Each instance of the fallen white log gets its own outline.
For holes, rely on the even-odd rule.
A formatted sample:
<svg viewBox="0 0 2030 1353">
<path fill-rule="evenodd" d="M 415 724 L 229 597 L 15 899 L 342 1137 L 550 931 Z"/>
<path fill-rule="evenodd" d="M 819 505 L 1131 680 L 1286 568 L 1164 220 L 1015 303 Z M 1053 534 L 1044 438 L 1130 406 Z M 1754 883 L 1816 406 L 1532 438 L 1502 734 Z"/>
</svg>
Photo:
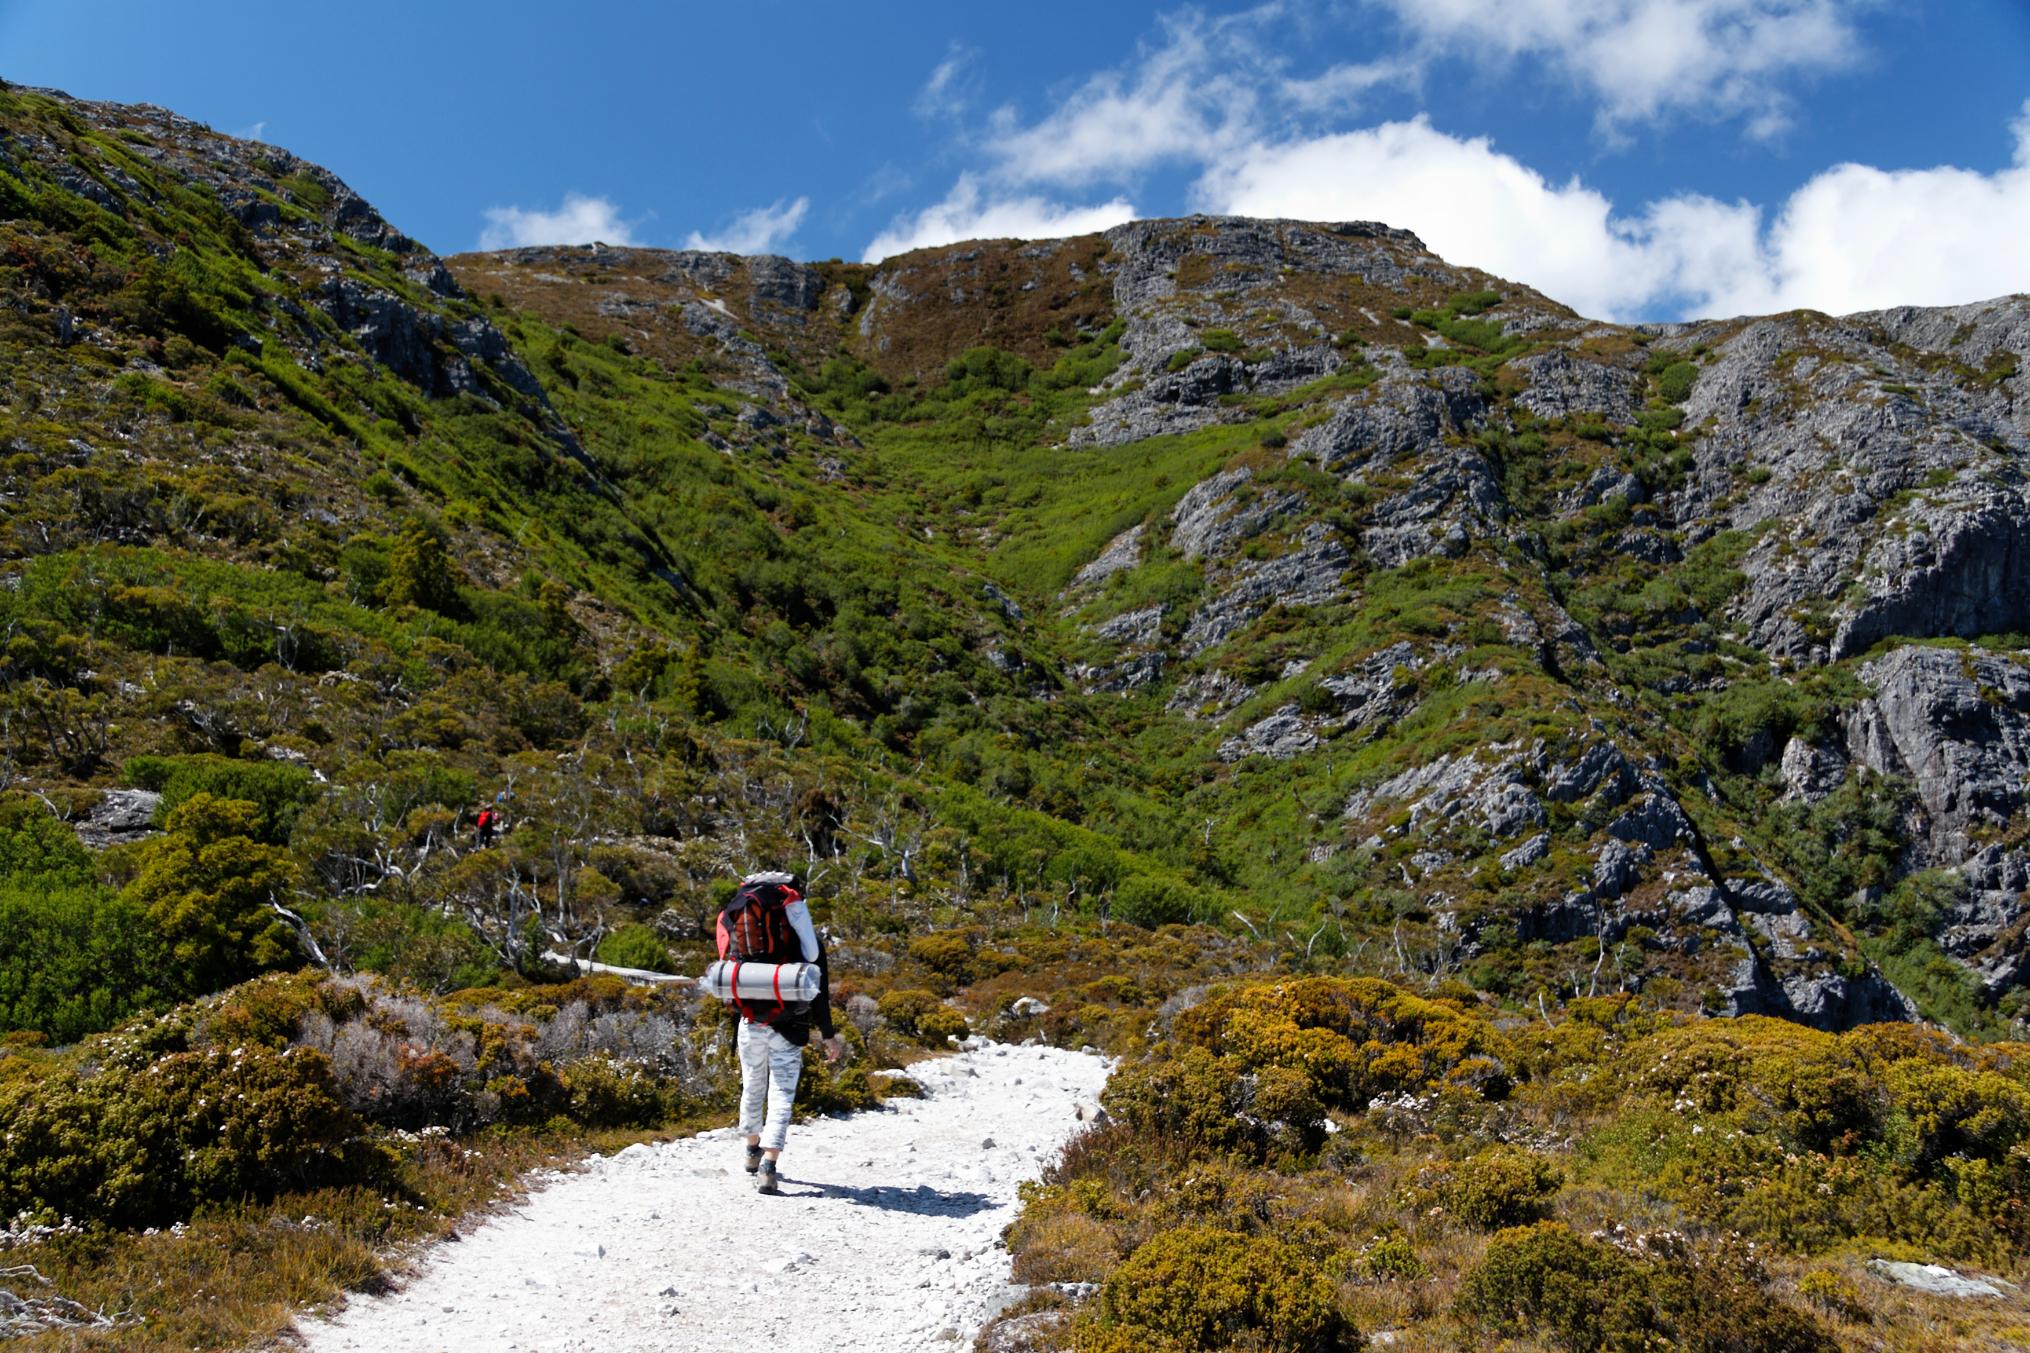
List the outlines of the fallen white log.
<svg viewBox="0 0 2030 1353">
<path fill-rule="evenodd" d="M 554 950 L 545 952 L 542 956 L 545 961 L 564 966 L 571 966 L 589 973 L 613 975 L 625 980 L 653 984 L 678 985 L 694 985 L 696 980 L 692 977 L 617 966 L 582 959 Z"/>
</svg>

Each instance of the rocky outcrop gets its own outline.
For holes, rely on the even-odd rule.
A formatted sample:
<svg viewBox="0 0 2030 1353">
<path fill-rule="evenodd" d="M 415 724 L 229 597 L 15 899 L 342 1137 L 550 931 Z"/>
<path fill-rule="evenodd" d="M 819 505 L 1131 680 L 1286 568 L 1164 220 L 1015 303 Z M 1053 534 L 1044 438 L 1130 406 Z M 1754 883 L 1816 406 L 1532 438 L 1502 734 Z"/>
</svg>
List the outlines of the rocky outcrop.
<svg viewBox="0 0 2030 1353">
<path fill-rule="evenodd" d="M 1468 448 L 1453 448 L 1431 456 L 1413 486 L 1377 504 L 1371 515 L 1371 523 L 1361 536 L 1362 547 L 1372 561 L 1386 567 L 1397 567 L 1424 556 L 1462 557 L 1475 539 L 1495 534 L 1507 513 L 1496 472 L 1484 456 Z"/>
<path fill-rule="evenodd" d="M 1862 652 L 1885 636 L 1965 636 L 2030 627 L 2030 601 L 2008 581 L 2030 558 L 2030 508 L 2023 467 L 2030 454 L 2030 419 L 2014 393 L 2030 342 L 2030 304 L 2014 298 L 1975 306 L 1826 317 L 1791 315 L 1733 325 L 1694 326 L 1667 339 L 1673 349 L 1711 343 L 1685 407 L 1695 468 L 1668 506 L 1677 521 L 1715 520 L 1762 534 L 1743 564 L 1750 586 L 1736 610 L 1756 644 L 1780 656 L 1818 662 Z"/>
<path fill-rule="evenodd" d="M 2024 890 L 2030 879 L 2030 854 L 2013 831 L 2030 801 L 2030 667 L 2015 659 L 1955 649 L 1906 646 L 1863 665 L 1860 675 L 1874 692 L 1848 716 L 1846 753 L 1859 766 L 1909 782 L 1916 804 L 1912 866 L 1956 870 L 1964 885 L 1939 935 L 1941 947 L 1970 964 L 1991 988 L 2019 980 L 2028 961 L 2018 938 L 2030 909 Z"/>
<path fill-rule="evenodd" d="M 1526 383 L 1516 398 L 1516 403 L 1541 419 L 1564 419 L 1592 416 L 1610 424 L 1625 426 L 1634 423 L 1642 402 L 1641 382 L 1634 372 L 1599 361 L 1587 359 L 1561 349 L 1518 360 L 1512 366 Z"/>
<path fill-rule="evenodd" d="M 1352 559 L 1346 547 L 1326 528 L 1316 525 L 1306 529 L 1291 552 L 1269 560 L 1246 561 L 1223 573 L 1210 588 L 1216 597 L 1192 613 L 1181 642 L 1184 655 L 1192 657 L 1220 644 L 1277 603 L 1289 607 L 1323 604 L 1345 594 L 1342 578 Z"/>
<path fill-rule="evenodd" d="M 1187 559 L 1230 556 L 1239 545 L 1294 509 L 1302 502 L 1298 495 L 1286 491 L 1249 489 L 1252 472 L 1244 467 L 1219 473 L 1188 490 L 1172 513 L 1171 545 Z"/>
<path fill-rule="evenodd" d="M 75 830 L 81 842 L 94 849 L 137 841 L 156 833 L 155 817 L 161 805 L 161 794 L 150 790 L 117 788 L 104 791 L 100 798 L 75 824 Z"/>
<path fill-rule="evenodd" d="M 1444 369 L 1434 373 L 1393 372 L 1368 389 L 1339 402 L 1325 420 L 1302 433 L 1292 442 L 1292 454 L 1312 458 L 1323 468 L 1349 476 L 1378 470 L 1442 444 L 1446 437 L 1473 426 L 1485 416 L 1486 406 L 1468 372 Z"/>
<path fill-rule="evenodd" d="M 1094 408 L 1089 426 L 1072 431 L 1072 444 L 1106 447 L 1250 417 L 1221 403 L 1229 395 L 1283 392 L 1332 374 L 1346 365 L 1322 306 L 1291 297 L 1286 279 L 1297 270 L 1327 286 L 1336 279 L 1378 291 L 1421 281 L 1439 292 L 1466 284 L 1467 276 L 1427 252 L 1413 234 L 1372 223 L 1322 224 L 1245 218 L 1192 217 L 1179 220 L 1133 222 L 1105 233 L 1109 249 L 1101 269 L 1111 277 L 1116 313 L 1128 323 L 1121 343 L 1128 358 L 1108 384 L 1119 393 Z M 1238 352 L 1209 352 L 1202 334 L 1213 327 L 1233 337 Z"/>
<path fill-rule="evenodd" d="M 1072 590 L 1095 587 L 1114 575 L 1131 569 L 1141 561 L 1145 524 L 1138 523 L 1111 540 L 1102 553 L 1080 569 L 1073 579 Z"/>
</svg>

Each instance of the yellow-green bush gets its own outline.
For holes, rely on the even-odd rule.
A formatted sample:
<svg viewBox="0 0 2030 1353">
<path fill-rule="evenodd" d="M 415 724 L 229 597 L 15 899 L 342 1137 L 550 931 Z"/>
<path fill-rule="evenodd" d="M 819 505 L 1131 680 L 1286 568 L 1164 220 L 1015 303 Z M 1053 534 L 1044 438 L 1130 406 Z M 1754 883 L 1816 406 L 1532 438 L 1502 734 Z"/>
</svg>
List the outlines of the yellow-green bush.
<svg viewBox="0 0 2030 1353">
<path fill-rule="evenodd" d="M 1859 1291 L 1847 1277 L 1833 1269 L 1817 1268 L 1807 1272 L 1798 1280 L 1797 1289 L 1800 1297 L 1815 1306 L 1857 1323 L 1866 1323 L 1870 1318 L 1866 1305 Z"/>
<path fill-rule="evenodd" d="M 1694 1022 L 1634 1042 L 1602 1068 L 1624 1091 L 1611 1119 L 1588 1138 L 1584 1150 L 1612 1179 L 1660 1192 L 1691 1214 L 1810 1254 L 1857 1236 L 1892 1237 L 1954 1256 L 2001 1262 L 2030 1240 L 2030 1090 L 2022 1081 L 2024 1062 L 2007 1047 L 1976 1048 L 1908 1027 L 1869 1026 L 1836 1036 L 1770 1018 Z"/>
<path fill-rule="evenodd" d="M 1272 1353 L 1335 1353 L 1360 1347 L 1360 1335 L 1340 1307 L 1332 1284 L 1315 1256 L 1273 1238 L 1210 1227 L 1192 1226 L 1162 1232 L 1136 1249 L 1106 1280 L 1094 1305 L 1078 1321 L 1075 1346 L 1082 1353 L 1243 1349 Z"/>
<path fill-rule="evenodd" d="M 1102 1105 L 1111 1116 L 1141 1134 L 1175 1139 L 1195 1147 L 1221 1152 L 1245 1149 L 1256 1140 L 1252 1128 L 1241 1120 L 1242 1088 L 1233 1063 L 1194 1046 L 1175 1056 L 1121 1066 L 1112 1075 L 1102 1093 Z"/>
<path fill-rule="evenodd" d="M 1485 1020 L 1450 1003 L 1419 998 L 1378 979 L 1315 977 L 1268 983 L 1237 984 L 1222 989 L 1176 1019 L 1178 1040 L 1231 1057 L 1245 1070 L 1278 1065 L 1304 1071 L 1325 1107 L 1357 1111 L 1375 1096 L 1444 1088 L 1497 1098 L 1508 1089 L 1508 1041 Z"/>
<path fill-rule="evenodd" d="M 312 1049 L 248 1046 L 174 1053 L 136 1069 L 112 1064 L 88 1075 L 67 1067 L 10 1070 L 0 1084 L 0 1207 L 8 1215 L 46 1210 L 77 1218 L 130 1226 L 164 1223 L 186 1215 L 197 1204 L 266 1197 L 335 1179 L 347 1166 L 346 1148 L 360 1126 L 339 1100 L 326 1058 Z"/>
<path fill-rule="evenodd" d="M 1721 1238 L 1700 1247 L 1673 1231 L 1625 1238 L 1629 1248 L 1576 1234 L 1560 1222 L 1541 1222 L 1498 1232 L 1462 1280 L 1454 1309 L 1463 1319 L 1496 1336 L 1535 1338 L 1574 1352 L 1671 1348 L 1726 1353 L 1834 1353 L 1838 1346 L 1818 1319 L 1781 1299 L 1748 1244 L 1737 1238 Z"/>
<path fill-rule="evenodd" d="M 953 1038 L 963 1038 L 969 1031 L 963 1015 L 944 1004 L 934 992 L 919 988 L 906 988 L 887 992 L 878 999 L 877 1008 L 880 1015 L 898 1031 L 932 1047 L 943 1047 Z"/>
<path fill-rule="evenodd" d="M 1542 1218 L 1563 1181 L 1563 1173 L 1544 1158 L 1513 1147 L 1498 1147 L 1435 1169 L 1436 1179 L 1428 1186 L 1440 1205 L 1451 1215 L 1485 1231 L 1517 1226 Z"/>
<path fill-rule="evenodd" d="M 1636 1264 L 1613 1247 L 1578 1236 L 1562 1223 L 1543 1222 L 1500 1232 L 1490 1240 L 1480 1260 L 1465 1275 L 1455 1305 L 1460 1315 L 1490 1332 L 1507 1337 L 1540 1336 L 1570 1350 L 1642 1348 L 1653 1331 Z"/>
</svg>

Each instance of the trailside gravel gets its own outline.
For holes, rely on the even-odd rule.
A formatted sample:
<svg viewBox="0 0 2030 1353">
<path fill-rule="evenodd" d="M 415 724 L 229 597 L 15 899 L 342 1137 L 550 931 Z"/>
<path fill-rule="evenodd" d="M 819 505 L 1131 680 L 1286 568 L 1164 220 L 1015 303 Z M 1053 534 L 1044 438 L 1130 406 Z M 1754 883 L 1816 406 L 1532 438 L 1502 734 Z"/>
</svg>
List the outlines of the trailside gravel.
<svg viewBox="0 0 2030 1353">
<path fill-rule="evenodd" d="M 881 1353 L 968 1348 L 977 1330 L 1015 1294 L 999 1233 L 1015 1215 L 1017 1184 L 1038 1174 L 1080 1127 L 1079 1105 L 1094 1103 L 1109 1067 L 1101 1057 L 1049 1048 L 993 1044 L 910 1068 L 927 1093 L 922 1100 L 892 1100 L 890 1108 L 796 1125 L 781 1161 L 783 1197 L 760 1197 L 742 1167 L 742 1141 L 730 1128 L 657 1145 L 638 1145 L 566 1173 L 546 1172 L 520 1205 L 433 1249 L 409 1283 L 390 1296 L 356 1296 L 329 1320 L 303 1319 L 298 1332 L 310 1353 L 462 1353 L 479 1349 L 542 1353 Z"/>
</svg>

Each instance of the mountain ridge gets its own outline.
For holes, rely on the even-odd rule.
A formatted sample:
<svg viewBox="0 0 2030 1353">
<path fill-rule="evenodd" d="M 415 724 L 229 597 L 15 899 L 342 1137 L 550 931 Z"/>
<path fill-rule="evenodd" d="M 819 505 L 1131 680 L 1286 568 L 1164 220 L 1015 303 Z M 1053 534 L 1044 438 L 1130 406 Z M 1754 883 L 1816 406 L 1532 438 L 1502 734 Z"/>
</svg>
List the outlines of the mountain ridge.
<svg viewBox="0 0 2030 1353">
<path fill-rule="evenodd" d="M 387 503 L 434 502 L 455 563 L 495 580 L 564 568 L 585 683 L 620 659 L 615 645 L 700 629 L 744 651 L 773 611 L 795 677 L 775 700 L 858 703 L 893 751 L 916 740 L 902 687 L 854 698 L 797 634 L 839 624 L 832 603 L 756 590 L 695 535 L 712 490 L 672 516 L 670 486 L 710 483 L 698 455 L 744 460 L 874 549 L 921 555 L 922 583 L 965 629 L 962 687 L 1000 687 L 1004 721 L 1037 695 L 1089 745 L 1115 716 L 1054 692 L 1129 696 L 1140 738 L 1205 748 L 1184 782 L 1210 812 L 1246 811 L 1250 761 L 1307 766 L 1352 735 L 1370 769 L 1320 778 L 1347 828 L 1284 821 L 1244 888 L 1274 880 L 1283 850 L 1309 856 L 1304 889 L 1363 851 L 1368 876 L 1426 875 L 1425 896 L 1482 895 L 1482 907 L 1415 906 L 1434 963 L 1484 950 L 1483 926 L 1604 907 L 1683 865 L 1727 896 L 1731 877 L 1768 879 L 1793 901 L 1727 903 L 1744 917 L 1778 914 L 1781 939 L 1736 924 L 1741 965 L 1706 986 L 1724 1008 L 1775 1008 L 1838 1022 L 1852 978 L 1823 968 L 1786 988 L 1768 972 L 1844 949 L 1837 897 L 1799 903 L 1770 859 L 1699 860 L 1684 795 L 1733 814 L 1711 780 L 1668 783 L 1685 732 L 1731 739 L 1694 757 L 1739 780 L 1738 805 L 1769 801 L 1750 781 L 1765 764 L 1846 761 L 1861 775 L 1916 774 L 1922 864 L 1971 868 L 1978 893 L 1945 926 L 1994 996 L 2013 982 L 2017 847 L 1973 846 L 1952 791 L 1923 777 L 1940 748 L 1892 754 L 1883 736 L 1785 745 L 1830 699 L 1873 727 L 1848 670 L 1887 636 L 1963 638 L 2030 627 L 2007 576 L 2030 526 L 2020 475 L 2026 435 L 2011 392 L 2027 326 L 2022 303 L 1628 328 L 1585 320 L 1533 291 L 1430 256 L 1413 234 L 1383 226 L 1194 217 L 1131 223 L 1092 237 L 947 245 L 871 265 L 575 245 L 436 259 L 330 176 L 272 148 L 234 142 L 166 113 L 54 102 L 117 133 L 51 171 L 92 203 L 175 199 L 120 166 L 163 165 L 216 200 L 228 242 L 255 265 L 209 337 L 230 358 L 230 322 L 257 322 L 298 370 L 346 374 L 361 413 L 324 422 L 396 475 Z M 1551 821 L 1544 785 L 1593 755 L 1590 722 L 1636 740 L 1621 778 L 1681 825 L 1631 846 L 1589 815 L 1584 877 L 1557 897 L 1499 901 L 1475 875 L 1505 859 L 1527 874 L 1550 852 L 1509 836 L 1472 850 L 1353 826 L 1380 782 L 1423 794 L 1420 766 L 1453 798 L 1504 783 L 1530 807 L 1483 820 L 1483 834 Z M 496 461 L 489 487 L 464 492 L 418 462 L 401 391 L 472 408 L 474 436 L 510 417 L 539 458 L 502 476 L 500 440 L 450 450 L 455 465 Z M 1507 680 L 1529 695 L 1482 695 L 1490 748 L 1509 746 L 1528 705 L 1585 707 L 1529 756 L 1426 757 L 1416 716 Z M 625 405 L 541 356 L 603 343 L 637 394 L 672 389 L 672 420 L 623 429 Z M 506 546 L 499 527 L 554 534 L 528 514 L 532 486 L 568 508 L 551 563 Z M 1977 815 L 2006 836 L 2022 800 L 2004 768 Z M 808 549 L 766 508 L 751 520 L 771 551 Z M 1766 724 L 1736 731 L 1721 708 L 1740 687 Z M 1654 918 L 1706 914 L 1685 889 Z M 1763 660 L 1791 669 L 1774 682 L 1735 679 Z M 1041 454 L 1057 458 L 1041 478 L 1004 467 Z M 1370 575 L 1403 597 L 1375 610 Z M 1105 481 L 1102 499 L 1085 502 L 1080 477 Z M 348 516 L 386 517 L 352 493 Z"/>
</svg>

